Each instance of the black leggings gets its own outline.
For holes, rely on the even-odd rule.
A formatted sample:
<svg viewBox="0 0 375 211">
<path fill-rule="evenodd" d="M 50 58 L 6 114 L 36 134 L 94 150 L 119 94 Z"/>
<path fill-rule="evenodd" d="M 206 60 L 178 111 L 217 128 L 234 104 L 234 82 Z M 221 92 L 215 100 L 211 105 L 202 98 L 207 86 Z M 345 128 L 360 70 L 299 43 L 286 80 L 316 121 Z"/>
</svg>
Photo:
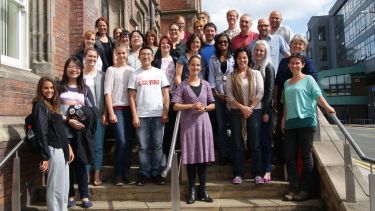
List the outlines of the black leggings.
<svg viewBox="0 0 375 211">
<path fill-rule="evenodd" d="M 205 187 L 206 183 L 206 163 L 197 163 L 195 164 L 187 164 L 187 173 L 189 185 L 190 188 L 193 188 L 195 185 L 196 172 L 198 172 L 198 176 L 200 185 L 201 188 Z"/>
</svg>

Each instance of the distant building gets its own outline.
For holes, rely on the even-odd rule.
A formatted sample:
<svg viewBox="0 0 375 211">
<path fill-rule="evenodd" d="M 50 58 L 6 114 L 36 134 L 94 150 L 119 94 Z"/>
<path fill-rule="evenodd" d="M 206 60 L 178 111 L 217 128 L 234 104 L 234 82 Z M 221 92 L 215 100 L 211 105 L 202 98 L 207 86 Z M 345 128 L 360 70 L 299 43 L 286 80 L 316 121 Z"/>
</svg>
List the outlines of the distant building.
<svg viewBox="0 0 375 211">
<path fill-rule="evenodd" d="M 319 72 L 319 82 L 326 95 L 328 102 L 334 106 L 340 119 L 354 123 L 364 119 L 371 119 L 375 121 L 375 42 L 375 2 L 372 0 L 364 0 L 360 1 L 352 0 L 337 0 L 329 12 L 329 16 L 315 16 L 309 19 L 307 37 L 310 43 L 307 53 L 311 56 Z"/>
</svg>

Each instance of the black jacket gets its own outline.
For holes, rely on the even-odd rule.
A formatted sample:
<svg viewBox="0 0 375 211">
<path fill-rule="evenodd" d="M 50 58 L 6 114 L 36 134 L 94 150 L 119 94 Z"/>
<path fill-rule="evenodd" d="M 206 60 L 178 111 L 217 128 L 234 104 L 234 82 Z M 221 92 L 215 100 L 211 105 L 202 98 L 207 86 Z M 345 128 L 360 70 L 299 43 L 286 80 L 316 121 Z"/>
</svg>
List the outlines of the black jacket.
<svg viewBox="0 0 375 211">
<path fill-rule="evenodd" d="M 62 148 L 64 153 L 65 160 L 68 161 L 69 159 L 69 149 L 68 147 L 69 141 L 66 136 L 64 129 L 64 122 L 61 114 L 59 114 L 49 111 L 44 103 L 38 100 L 33 106 L 32 112 L 33 120 L 33 125 L 35 129 L 36 137 L 40 145 L 40 149 L 41 159 L 45 161 L 49 160 L 51 155 L 48 146 L 51 146 L 58 149 Z"/>
<path fill-rule="evenodd" d="M 273 98 L 273 90 L 275 78 L 275 69 L 272 64 L 268 63 L 268 64 L 265 68 L 265 76 L 263 76 L 264 82 L 264 95 L 262 99 L 262 114 L 270 114 L 271 105 Z"/>
<path fill-rule="evenodd" d="M 95 140 L 95 135 L 97 124 L 98 115 L 98 111 L 96 107 L 92 107 L 84 106 L 80 109 L 85 113 L 86 117 L 86 121 L 82 122 L 85 126 L 85 128 L 81 130 L 76 130 L 72 129 L 74 145 L 75 143 L 77 147 L 73 147 L 73 149 L 76 149 L 75 154 L 76 158 L 80 158 L 83 163 L 88 164 L 91 162 L 94 156 Z"/>
</svg>

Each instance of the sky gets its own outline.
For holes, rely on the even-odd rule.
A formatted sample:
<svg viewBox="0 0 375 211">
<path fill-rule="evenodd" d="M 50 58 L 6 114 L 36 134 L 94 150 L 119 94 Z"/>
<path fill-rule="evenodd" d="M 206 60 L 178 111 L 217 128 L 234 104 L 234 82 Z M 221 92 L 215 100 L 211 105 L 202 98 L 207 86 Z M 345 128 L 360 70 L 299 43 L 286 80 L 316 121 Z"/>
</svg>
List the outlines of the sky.
<svg viewBox="0 0 375 211">
<path fill-rule="evenodd" d="M 258 32 L 256 28 L 258 18 L 268 18 L 271 11 L 276 10 L 281 11 L 283 18 L 282 24 L 290 26 L 295 33 L 304 34 L 305 36 L 307 29 L 307 24 L 311 17 L 312 16 L 327 15 L 332 6 L 335 2 L 335 0 L 201 0 L 202 11 L 206 11 L 210 14 L 211 20 L 218 27 L 218 32 L 222 32 L 227 28 L 226 15 L 227 10 L 232 9 L 238 10 L 240 14 L 248 13 L 253 19 L 252 31 Z"/>
</svg>

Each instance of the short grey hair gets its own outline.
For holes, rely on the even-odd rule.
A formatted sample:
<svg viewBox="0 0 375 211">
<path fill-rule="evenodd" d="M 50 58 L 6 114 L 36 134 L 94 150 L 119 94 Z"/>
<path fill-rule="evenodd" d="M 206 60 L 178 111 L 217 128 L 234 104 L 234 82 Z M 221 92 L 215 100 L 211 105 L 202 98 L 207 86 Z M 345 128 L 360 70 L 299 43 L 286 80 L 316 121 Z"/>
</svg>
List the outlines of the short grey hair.
<svg viewBox="0 0 375 211">
<path fill-rule="evenodd" d="M 296 41 L 300 41 L 304 43 L 306 47 L 308 45 L 308 41 L 305 36 L 300 34 L 297 34 L 291 39 L 290 44 L 291 46 L 293 42 Z"/>
</svg>

